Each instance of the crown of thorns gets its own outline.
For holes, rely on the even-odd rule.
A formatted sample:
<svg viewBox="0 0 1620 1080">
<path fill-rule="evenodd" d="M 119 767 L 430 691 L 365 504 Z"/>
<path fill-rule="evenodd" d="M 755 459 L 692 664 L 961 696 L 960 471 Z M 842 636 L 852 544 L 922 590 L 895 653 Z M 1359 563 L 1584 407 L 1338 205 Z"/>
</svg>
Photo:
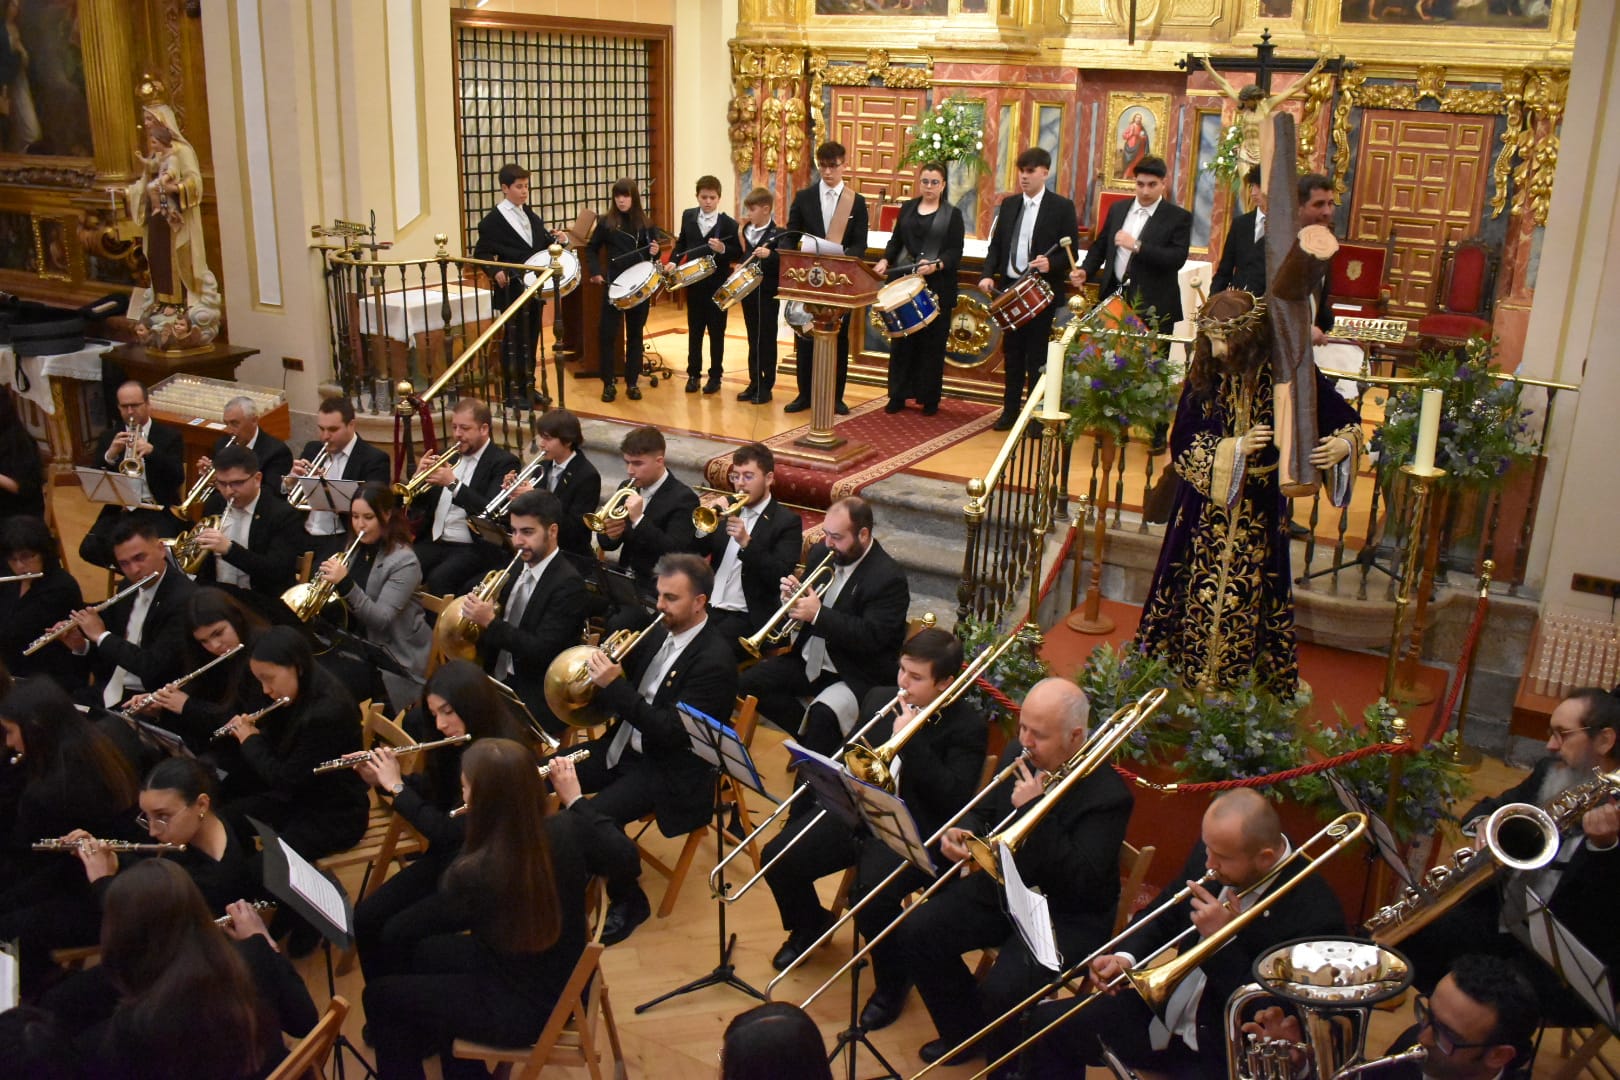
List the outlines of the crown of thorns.
<svg viewBox="0 0 1620 1080">
<path fill-rule="evenodd" d="M 1223 335 L 1229 335 L 1251 330 L 1258 326 L 1266 311 L 1266 300 L 1262 297 L 1253 297 L 1253 306 L 1242 313 L 1229 319 L 1222 319 L 1201 315 L 1195 321 L 1196 329 L 1203 333 L 1217 332 Z"/>
</svg>

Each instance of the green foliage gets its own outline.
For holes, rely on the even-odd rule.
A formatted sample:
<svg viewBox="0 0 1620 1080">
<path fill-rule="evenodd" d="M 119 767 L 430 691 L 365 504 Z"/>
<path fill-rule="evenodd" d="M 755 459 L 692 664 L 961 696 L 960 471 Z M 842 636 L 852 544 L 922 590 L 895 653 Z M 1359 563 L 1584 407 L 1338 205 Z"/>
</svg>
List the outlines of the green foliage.
<svg viewBox="0 0 1620 1080">
<path fill-rule="evenodd" d="M 1247 168 L 1241 159 L 1240 152 L 1243 140 L 1240 126 L 1234 123 L 1225 128 L 1218 143 L 1215 156 L 1201 166 L 1202 170 L 1211 173 L 1216 179 L 1218 186 L 1229 192 L 1237 191 Z"/>
<path fill-rule="evenodd" d="M 919 167 L 930 162 L 955 162 L 964 167 L 970 176 L 986 168 L 984 155 L 983 103 L 962 95 L 954 95 L 936 106 L 908 131 L 910 140 L 901 159 L 900 165 Z"/>
<path fill-rule="evenodd" d="M 1184 754 L 1173 765 L 1183 783 L 1255 777 L 1299 767 L 1308 761 L 1308 749 L 1299 735 L 1295 717 L 1310 704 L 1306 694 L 1286 701 L 1257 688 L 1252 682 L 1228 692 L 1211 693 L 1191 698 L 1176 709 L 1176 722 L 1184 731 Z"/>
<path fill-rule="evenodd" d="M 1179 693 L 1179 684 L 1168 663 L 1160 655 L 1140 653 L 1133 640 L 1117 650 L 1109 643 L 1104 643 L 1092 651 L 1078 680 L 1089 701 L 1093 723 L 1106 718 L 1122 707 L 1132 703 L 1149 690 L 1167 686 Z M 1153 718 L 1133 732 L 1123 750 L 1133 760 L 1146 763 L 1163 760 L 1171 747 L 1180 745 L 1183 732 L 1170 721 L 1170 710 L 1162 708 Z"/>
<path fill-rule="evenodd" d="M 994 662 L 982 677 L 1013 702 L 1020 703 L 1035 684 L 1050 674 L 1050 669 L 1039 653 L 1044 642 L 1038 628 L 1025 623 L 1018 629 L 1016 642 Z M 993 648 L 1005 635 L 995 623 L 968 618 L 958 624 L 956 631 L 963 644 L 965 660 L 970 660 L 987 648 Z M 967 692 L 966 699 L 986 716 L 996 716 L 1008 731 L 1016 729 L 1016 717 L 980 687 Z"/>
<path fill-rule="evenodd" d="M 1103 330 L 1078 338 L 1065 359 L 1063 407 L 1069 414 L 1067 437 L 1072 441 L 1083 433 L 1101 432 L 1121 441 L 1131 429 L 1148 430 L 1172 417 L 1178 390 L 1178 376 L 1155 348 L 1156 342 L 1143 336 L 1145 325 L 1134 316 L 1120 329 Z"/>
<path fill-rule="evenodd" d="M 1400 466 L 1410 462 L 1415 449 L 1423 388 L 1439 388 L 1444 394 L 1435 465 L 1448 471 L 1441 484 L 1454 489 L 1493 490 L 1501 486 L 1514 464 L 1531 458 L 1538 450 L 1528 422 L 1532 412 L 1520 406 L 1522 384 L 1515 381 L 1492 378 L 1495 345 L 1474 337 L 1460 354 L 1453 350 L 1421 353 L 1411 374 L 1426 383 L 1398 388 L 1387 401 L 1385 422 L 1374 434 L 1371 446 L 1378 453 L 1381 478 L 1386 483 L 1392 480 Z"/>
</svg>

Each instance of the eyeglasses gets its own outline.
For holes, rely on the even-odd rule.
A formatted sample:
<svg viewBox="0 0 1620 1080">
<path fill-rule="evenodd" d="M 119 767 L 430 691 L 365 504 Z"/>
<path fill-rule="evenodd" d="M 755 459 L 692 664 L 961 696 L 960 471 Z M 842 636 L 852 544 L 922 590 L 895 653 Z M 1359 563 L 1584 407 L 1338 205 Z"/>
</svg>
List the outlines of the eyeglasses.
<svg viewBox="0 0 1620 1080">
<path fill-rule="evenodd" d="M 1563 728 L 1553 727 L 1549 729 L 1548 738 L 1549 743 L 1561 743 L 1567 738 L 1590 730 L 1590 726 L 1584 725 L 1570 728 Z"/>
<path fill-rule="evenodd" d="M 153 834 L 166 831 L 171 823 L 170 815 L 159 814 L 150 816 L 144 813 L 139 813 L 135 819 L 137 825 Z"/>
<path fill-rule="evenodd" d="M 1481 1042 L 1468 1042 L 1463 1040 L 1455 1033 L 1434 1018 L 1429 996 L 1420 994 L 1415 997 L 1413 1005 L 1414 1015 L 1420 1028 L 1426 1027 L 1433 1030 L 1435 1038 L 1435 1047 L 1444 1056 L 1450 1056 L 1460 1050 L 1486 1048 L 1497 1044 L 1491 1041 Z"/>
<path fill-rule="evenodd" d="M 943 180 L 936 178 L 920 178 L 918 181 L 919 185 L 925 187 L 936 187 L 943 185 Z"/>
</svg>

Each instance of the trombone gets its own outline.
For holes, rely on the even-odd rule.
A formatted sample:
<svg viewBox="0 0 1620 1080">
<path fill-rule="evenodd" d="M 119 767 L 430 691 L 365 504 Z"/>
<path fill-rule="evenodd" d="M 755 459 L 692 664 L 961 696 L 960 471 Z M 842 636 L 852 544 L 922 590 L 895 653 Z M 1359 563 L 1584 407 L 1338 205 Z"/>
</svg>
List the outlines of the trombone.
<svg viewBox="0 0 1620 1080">
<path fill-rule="evenodd" d="M 162 571 L 158 570 L 135 582 L 130 584 L 110 597 L 85 609 L 92 613 L 97 613 L 130 596 L 160 576 Z M 67 619 L 35 639 L 23 652 L 23 656 L 31 656 L 46 645 L 61 638 L 77 625 L 72 619 Z"/>
<path fill-rule="evenodd" d="M 836 572 L 834 565 L 836 553 L 829 551 L 825 558 L 808 574 L 760 629 L 753 634 L 739 639 L 746 651 L 756 659 L 761 658 L 765 649 L 785 642 L 802 626 L 801 621 L 788 617 L 792 607 L 812 590 L 829 585 Z"/>
<path fill-rule="evenodd" d="M 392 490 L 404 505 L 408 505 L 427 491 L 430 478 L 439 468 L 456 469 L 462 456 L 459 448 L 452 448 L 442 455 L 430 455 L 426 456 L 415 474 L 406 482 L 393 484 Z"/>
<path fill-rule="evenodd" d="M 584 522 L 591 531 L 598 533 L 604 533 L 611 522 L 627 520 L 629 514 L 626 502 L 632 494 L 638 494 L 638 489 L 633 485 L 627 484 L 615 490 L 599 510 L 584 515 Z"/>
<path fill-rule="evenodd" d="M 289 476 L 284 480 L 284 488 L 290 491 L 287 500 L 289 506 L 299 510 L 309 510 L 307 490 L 294 482 L 299 477 Z M 316 457 L 310 464 L 308 471 L 303 475 L 310 477 L 322 477 L 330 465 L 330 450 L 324 443 Z"/>
<path fill-rule="evenodd" d="M 1033 828 L 1072 786 L 1106 764 L 1116 750 L 1168 698 L 1168 690 L 1159 687 L 1146 693 L 1136 702 L 1120 708 L 1093 732 L 1071 758 L 1045 779 L 1042 796 L 1025 806 L 1033 807 L 1017 825 L 1008 827 L 1023 808 L 1012 808 L 987 838 L 969 837 L 970 855 L 954 863 L 935 880 L 906 911 L 873 937 L 801 1004 L 805 1009 L 884 939 L 908 916 L 963 869 L 970 869 L 976 864 L 988 870 L 1000 882 L 1001 870 L 994 862 L 994 851 L 1001 842 L 1014 852 Z M 767 986 L 767 997 L 774 986 L 873 897 L 909 864 L 903 863 L 856 904 L 811 947 Z M 966 806 L 927 841 L 929 847 L 935 844 L 977 803 L 1009 777 L 1024 755 L 1020 755 Z M 980 846 L 992 853 L 988 867 L 980 858 Z"/>
<path fill-rule="evenodd" d="M 715 489 L 704 488 L 705 493 L 724 494 L 730 501 L 722 506 L 700 505 L 693 510 L 692 518 L 695 534 L 699 537 L 708 537 L 718 530 L 724 520 L 740 512 L 748 503 L 750 497 L 747 492 L 732 493 L 719 491 Z"/>
</svg>

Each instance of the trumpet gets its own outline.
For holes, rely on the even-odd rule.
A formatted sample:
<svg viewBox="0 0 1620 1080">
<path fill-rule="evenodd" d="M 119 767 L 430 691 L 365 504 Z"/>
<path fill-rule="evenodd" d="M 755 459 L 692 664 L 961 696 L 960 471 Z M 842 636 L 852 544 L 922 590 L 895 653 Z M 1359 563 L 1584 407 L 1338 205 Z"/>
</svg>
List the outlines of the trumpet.
<svg viewBox="0 0 1620 1080">
<path fill-rule="evenodd" d="M 305 489 L 294 484 L 297 477 L 289 476 L 284 481 L 284 489 L 291 491 L 287 499 L 288 504 L 295 509 L 309 510 L 308 497 Z M 304 475 L 318 477 L 323 476 L 330 465 L 330 452 L 328 447 L 323 444 L 315 459 L 310 462 L 309 469 Z"/>
<path fill-rule="evenodd" d="M 836 573 L 834 564 L 836 555 L 832 551 L 808 574 L 760 629 L 753 634 L 738 640 L 752 657 L 760 658 L 767 647 L 777 645 L 787 641 L 801 626 L 800 620 L 790 618 L 789 614 L 796 603 L 814 589 L 825 587 Z"/>
<path fill-rule="evenodd" d="M 441 611 L 434 627 L 433 635 L 435 647 L 445 658 L 471 660 L 476 658 L 476 646 L 484 629 L 461 613 L 465 597 L 456 597 L 448 602 Z M 517 552 L 503 570 L 489 571 L 469 595 L 482 601 L 494 603 L 509 579 L 523 561 L 523 552 Z"/>
<path fill-rule="evenodd" d="M 478 517 L 492 521 L 505 515 L 514 497 L 513 493 L 517 487 L 535 480 L 542 470 L 547 459 L 543 454 L 537 454 L 535 458 L 517 473 L 511 484 L 504 486 L 486 505 Z"/>
<path fill-rule="evenodd" d="M 292 699 L 288 697 L 281 697 L 257 711 L 240 718 L 247 722 L 254 723 L 269 713 L 290 703 Z M 216 729 L 211 735 L 211 739 L 220 739 L 230 734 L 238 722 L 238 718 L 233 717 L 230 721 Z"/>
<path fill-rule="evenodd" d="M 0 584 L 35 580 L 44 577 L 43 572 L 32 572 L 23 574 L 0 576 Z"/>
<path fill-rule="evenodd" d="M 326 761 L 314 767 L 312 774 L 316 775 L 348 769 L 373 760 L 373 750 L 363 750 Z M 463 733 L 462 735 L 421 743 L 415 743 L 393 748 L 395 757 L 404 757 L 448 746 L 466 744 L 472 740 L 471 734 Z"/>
<path fill-rule="evenodd" d="M 74 839 L 52 838 L 34 842 L 31 846 L 32 851 L 51 852 L 76 852 L 91 845 L 101 846 L 111 851 L 121 853 L 157 854 L 186 851 L 186 845 L 167 843 L 141 843 L 111 839 L 83 838 Z"/>
<path fill-rule="evenodd" d="M 250 901 L 251 909 L 262 916 L 269 912 L 273 912 L 277 906 L 274 902 L 262 900 Z M 223 928 L 233 926 L 233 917 L 228 914 L 215 919 L 215 924 Z"/>
<path fill-rule="evenodd" d="M 181 518 L 188 518 L 193 511 L 200 506 L 213 491 L 213 485 L 217 470 L 211 461 L 208 468 L 199 474 L 193 485 L 187 492 L 180 503 L 174 509 Z M 238 444 L 234 435 L 226 445 L 227 448 Z"/>
<path fill-rule="evenodd" d="M 132 422 L 126 424 L 125 433 L 130 437 L 125 445 L 124 451 L 118 467 L 120 473 L 131 478 L 144 478 L 145 470 L 144 460 L 136 448 L 137 426 Z"/>
<path fill-rule="evenodd" d="M 392 490 L 400 499 L 403 504 L 407 505 L 425 493 L 429 485 L 429 477 L 440 468 L 454 468 L 458 465 L 462 455 L 459 449 L 453 448 L 442 455 L 427 455 L 416 472 L 407 482 L 394 484 Z"/>
<path fill-rule="evenodd" d="M 226 652 L 191 672 L 165 685 L 162 690 L 173 690 L 184 686 L 217 665 L 234 656 L 245 647 L 240 643 Z M 118 715 L 130 719 L 156 702 L 159 691 L 154 691 L 134 698 L 118 711 Z"/>
<path fill-rule="evenodd" d="M 173 538 L 165 538 L 162 542 L 168 549 L 182 571 L 189 575 L 197 574 L 210 552 L 199 543 L 201 531 L 208 529 L 219 529 L 223 527 L 224 514 L 206 516 L 199 520 L 194 527 Z"/>
<path fill-rule="evenodd" d="M 338 609 L 333 621 L 347 623 L 347 608 L 335 595 L 336 586 L 323 578 L 317 577 L 312 580 L 294 585 L 282 593 L 281 600 L 297 617 L 301 622 L 309 623 L 322 614 L 329 605 L 337 603 Z M 349 565 L 361 541 L 358 533 L 340 557 L 345 567 Z"/>
<path fill-rule="evenodd" d="M 130 596 L 160 576 L 162 571 L 158 570 L 127 586 L 112 596 L 86 609 L 90 612 L 97 613 Z M 23 652 L 23 656 L 30 656 L 46 645 L 59 639 L 73 629 L 77 625 L 69 618 L 37 638 Z"/>
<path fill-rule="evenodd" d="M 581 749 L 561 756 L 561 760 L 566 760 L 572 763 L 577 763 L 587 760 L 591 755 L 591 751 L 587 749 Z M 456 818 L 463 816 L 468 812 L 469 804 L 463 803 L 449 812 L 449 817 Z M 537 767 L 537 772 L 542 779 L 549 777 L 554 762 Z"/>
<path fill-rule="evenodd" d="M 701 538 L 714 534 L 725 519 L 738 513 L 747 505 L 750 497 L 746 492 L 739 492 L 732 495 L 728 493 L 729 503 L 719 507 L 700 504 L 692 513 L 692 521 L 696 535 Z"/>
<path fill-rule="evenodd" d="M 664 617 L 661 612 L 645 629 L 633 634 L 628 630 L 616 631 L 599 646 L 580 645 L 567 648 L 551 661 L 544 676 L 544 697 L 552 713 L 564 723 L 572 727 L 589 727 L 605 721 L 606 717 L 592 705 L 597 689 L 590 676 L 588 662 L 590 655 L 598 651 L 604 652 L 612 663 L 621 664 L 628 655 L 655 628 L 661 625 Z"/>
<path fill-rule="evenodd" d="M 633 485 L 628 484 L 615 490 L 598 511 L 584 515 L 584 522 L 591 531 L 598 533 L 604 533 L 610 522 L 627 520 L 629 514 L 626 503 L 632 494 L 638 494 L 638 489 Z"/>
</svg>

